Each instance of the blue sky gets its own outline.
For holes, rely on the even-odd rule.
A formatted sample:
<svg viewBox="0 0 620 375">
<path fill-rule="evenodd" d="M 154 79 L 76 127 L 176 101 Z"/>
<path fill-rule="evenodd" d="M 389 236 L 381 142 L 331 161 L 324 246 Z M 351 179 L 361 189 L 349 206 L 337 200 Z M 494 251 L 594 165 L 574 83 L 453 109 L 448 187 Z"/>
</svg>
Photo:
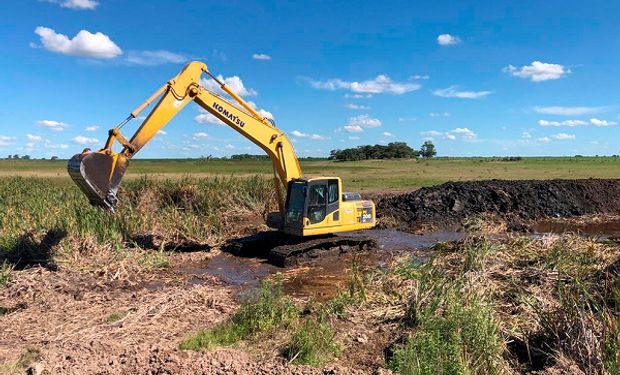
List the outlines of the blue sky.
<svg viewBox="0 0 620 375">
<path fill-rule="evenodd" d="M 426 139 L 433 139 L 441 156 L 619 154 L 620 102 L 618 93 L 620 58 L 619 2 L 608 1 L 445 1 L 319 1 L 306 3 L 283 1 L 211 1 L 23 0 L 3 2 L 0 23 L 0 75 L 4 88 L 0 93 L 0 155 L 29 154 L 35 157 L 68 157 L 86 147 L 101 148 L 109 130 L 163 83 L 176 74 L 188 60 L 202 60 L 254 104 L 274 117 L 277 125 L 293 139 L 299 156 L 326 156 L 333 149 L 403 140 L 416 148 Z M 190 105 L 135 157 L 197 157 L 201 155 L 223 156 L 238 153 L 260 153 L 259 149 L 227 127 L 216 124 L 195 105 Z M 140 123 L 134 120 L 124 131 L 132 132 Z"/>
</svg>

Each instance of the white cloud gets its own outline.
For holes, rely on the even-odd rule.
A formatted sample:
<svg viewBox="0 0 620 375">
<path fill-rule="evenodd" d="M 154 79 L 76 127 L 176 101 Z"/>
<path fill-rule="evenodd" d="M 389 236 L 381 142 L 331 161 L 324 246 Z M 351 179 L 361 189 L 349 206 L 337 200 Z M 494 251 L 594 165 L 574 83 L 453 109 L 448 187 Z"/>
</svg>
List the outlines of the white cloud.
<svg viewBox="0 0 620 375">
<path fill-rule="evenodd" d="M 562 126 L 566 126 L 571 127 L 588 125 L 588 122 L 580 120 L 571 120 L 557 121 L 539 120 L 538 123 L 541 126 L 556 126 L 554 127 Z"/>
<path fill-rule="evenodd" d="M 399 117 L 397 121 L 400 123 L 415 122 L 416 120 L 416 118 L 410 117 L 409 118 L 405 117 Z"/>
<path fill-rule="evenodd" d="M 57 4 L 64 8 L 68 8 L 76 10 L 93 10 L 97 7 L 99 3 L 93 0 L 46 0 L 47 2 Z"/>
<path fill-rule="evenodd" d="M 57 131 L 62 131 L 69 125 L 63 122 L 62 122 L 51 120 L 41 120 L 36 123 L 40 126 L 46 127 L 52 130 Z"/>
<path fill-rule="evenodd" d="M 523 131 L 521 137 L 521 138 L 525 139 L 529 139 L 533 137 L 531 135 L 529 132 L 525 131 Z"/>
<path fill-rule="evenodd" d="M 225 147 L 227 149 L 231 149 L 229 150 L 235 149 L 235 146 L 231 144 L 227 144 Z"/>
<path fill-rule="evenodd" d="M 550 106 L 548 107 L 534 107 L 534 111 L 538 113 L 545 114 L 553 115 L 570 116 L 576 116 L 590 114 L 598 113 L 606 111 L 609 107 L 586 107 L 582 106 L 572 107 Z"/>
<path fill-rule="evenodd" d="M 16 138 L 15 137 L 0 135 L 0 147 L 2 147 L 12 145 L 12 141 Z"/>
<path fill-rule="evenodd" d="M 55 150 L 60 149 L 68 149 L 69 147 L 69 145 L 65 144 L 61 144 L 45 143 L 43 148 Z"/>
<path fill-rule="evenodd" d="M 348 139 L 351 140 L 360 140 L 360 137 L 358 136 L 349 136 Z"/>
<path fill-rule="evenodd" d="M 349 118 L 348 124 L 336 130 L 343 130 L 350 133 L 356 133 L 363 132 L 367 128 L 375 128 L 381 126 L 382 122 L 376 118 L 371 118 L 369 115 L 365 114 Z"/>
<path fill-rule="evenodd" d="M 450 34 L 442 34 L 437 37 L 437 41 L 439 45 L 444 45 L 442 46 L 449 45 L 453 45 L 457 44 L 461 42 L 461 38 L 454 36 Z"/>
<path fill-rule="evenodd" d="M 602 120 L 596 118 L 592 118 L 591 117 L 590 122 L 593 126 L 601 127 L 617 125 L 617 122 L 612 121 Z"/>
<path fill-rule="evenodd" d="M 430 76 L 428 75 L 414 75 L 410 77 L 410 78 L 414 80 L 426 80 L 430 79 Z"/>
<path fill-rule="evenodd" d="M 26 136 L 29 141 L 32 142 L 39 142 L 43 140 L 43 138 L 42 137 L 37 135 L 27 134 Z"/>
<path fill-rule="evenodd" d="M 575 139 L 576 137 L 576 136 L 572 134 L 562 133 L 557 133 L 559 134 L 552 135 L 551 138 L 557 140 L 568 140 Z"/>
<path fill-rule="evenodd" d="M 258 60 L 271 60 L 271 56 L 267 54 L 261 53 L 254 53 L 252 56 L 253 59 Z"/>
<path fill-rule="evenodd" d="M 162 135 L 167 135 L 167 132 L 163 130 L 159 130 L 157 133 L 157 134 Z"/>
<path fill-rule="evenodd" d="M 461 140 L 469 141 L 473 141 L 477 139 L 477 134 L 467 128 L 456 128 L 446 133 L 446 138 L 452 140 L 459 136 L 463 139 Z"/>
<path fill-rule="evenodd" d="M 274 117 L 272 113 L 263 109 L 260 109 L 256 111 L 265 118 L 272 120 L 274 120 Z"/>
<path fill-rule="evenodd" d="M 480 91 L 476 92 L 472 91 L 458 91 L 458 86 L 454 85 L 444 89 L 440 89 L 433 91 L 433 95 L 446 98 L 451 98 L 472 99 L 476 99 L 485 97 L 492 93 L 492 91 Z"/>
<path fill-rule="evenodd" d="M 233 76 L 224 78 L 222 75 L 217 75 L 218 80 L 226 84 L 229 88 L 240 96 L 255 96 L 258 94 L 256 90 L 250 88 L 246 88 L 241 78 L 237 76 Z M 218 83 L 212 79 L 203 78 L 201 81 L 202 86 L 211 91 L 215 92 L 219 94 L 226 95 L 221 89 Z"/>
<path fill-rule="evenodd" d="M 355 93 L 372 94 L 388 93 L 398 95 L 417 90 L 422 86 L 416 83 L 402 83 L 394 82 L 386 75 L 382 74 L 372 79 L 360 82 L 356 81 L 351 82 L 342 80 L 338 78 L 324 81 L 318 81 L 310 80 L 310 84 L 313 88 L 333 91 L 340 89 L 346 89 Z"/>
<path fill-rule="evenodd" d="M 156 50 L 152 51 L 146 50 L 144 51 L 129 51 L 125 60 L 128 64 L 136 65 L 153 66 L 171 63 L 172 64 L 180 64 L 189 60 L 189 58 L 183 55 L 164 50 Z"/>
<path fill-rule="evenodd" d="M 207 123 L 211 124 L 224 126 L 226 124 L 219 119 L 204 109 L 203 108 L 199 108 L 199 114 L 194 117 L 194 121 L 200 124 L 207 124 Z"/>
<path fill-rule="evenodd" d="M 354 104 L 356 103 L 348 103 L 346 106 L 346 108 L 354 110 L 367 110 L 371 108 L 369 106 Z"/>
<path fill-rule="evenodd" d="M 420 135 L 426 139 L 432 140 L 433 138 L 438 137 L 444 134 L 444 133 L 435 130 L 431 130 L 429 131 L 425 131 L 420 133 Z"/>
<path fill-rule="evenodd" d="M 372 94 L 352 94 L 346 93 L 344 96 L 344 98 L 349 99 L 365 99 L 372 98 Z"/>
<path fill-rule="evenodd" d="M 97 131 L 99 128 L 99 126 L 95 125 L 91 125 L 93 126 L 89 126 L 84 130 L 91 132 Z"/>
<path fill-rule="evenodd" d="M 535 139 L 539 142 L 546 143 L 550 142 L 552 140 L 548 137 L 543 137 Z"/>
<path fill-rule="evenodd" d="M 200 140 L 208 138 L 210 136 L 207 133 L 203 132 L 198 132 L 193 134 L 193 139 L 196 140 Z"/>
<path fill-rule="evenodd" d="M 83 136 L 79 135 L 81 136 L 77 136 L 72 139 L 74 142 L 75 143 L 82 145 L 93 144 L 99 143 L 99 140 L 95 138 L 91 138 Z"/>
<path fill-rule="evenodd" d="M 432 112 L 428 114 L 430 115 L 428 116 L 433 117 L 449 117 L 450 115 L 450 113 L 446 112 Z"/>
<path fill-rule="evenodd" d="M 292 135 L 299 138 L 306 138 L 314 140 L 327 140 L 331 138 L 323 136 L 316 134 L 310 134 L 301 132 L 297 130 L 295 130 L 291 132 L 291 136 Z"/>
<path fill-rule="evenodd" d="M 551 64 L 538 61 L 533 61 L 531 65 L 522 66 L 520 69 L 511 65 L 504 68 L 503 71 L 512 75 L 530 80 L 534 82 L 539 82 L 558 79 L 570 73 L 570 70 L 559 64 Z"/>
<path fill-rule="evenodd" d="M 394 137 L 394 134 L 393 134 L 389 132 L 383 132 L 382 135 L 386 137 Z"/>
<path fill-rule="evenodd" d="M 40 36 L 41 42 L 46 50 L 67 55 L 101 59 L 109 59 L 117 57 L 123 53 L 121 49 L 106 35 L 100 32 L 92 33 L 86 30 L 82 30 L 74 37 L 70 40 L 65 34 L 56 33 L 53 29 L 40 26 L 35 29 L 35 33 Z"/>
</svg>

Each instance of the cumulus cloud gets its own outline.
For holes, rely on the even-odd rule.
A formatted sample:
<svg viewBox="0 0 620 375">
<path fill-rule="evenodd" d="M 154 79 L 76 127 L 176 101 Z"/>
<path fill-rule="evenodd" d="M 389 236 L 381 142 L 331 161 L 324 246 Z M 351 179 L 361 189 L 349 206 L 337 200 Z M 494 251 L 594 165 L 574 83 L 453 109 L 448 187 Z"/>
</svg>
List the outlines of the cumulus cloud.
<svg viewBox="0 0 620 375">
<path fill-rule="evenodd" d="M 492 91 L 459 91 L 458 86 L 454 85 L 444 89 L 440 89 L 433 91 L 433 95 L 446 98 L 476 99 L 485 97 L 492 93 Z"/>
<path fill-rule="evenodd" d="M 292 135 L 299 138 L 307 138 L 313 140 L 326 140 L 330 139 L 329 137 L 323 136 L 316 134 L 310 134 L 301 132 L 297 130 L 295 130 L 291 132 L 291 136 Z"/>
<path fill-rule="evenodd" d="M 345 95 L 344 93 L 344 98 L 349 99 L 365 99 L 372 98 L 372 94 L 352 94 L 346 93 Z"/>
<path fill-rule="evenodd" d="M 356 133 L 363 132 L 367 128 L 375 128 L 381 126 L 382 122 L 376 118 L 371 118 L 369 115 L 366 114 L 357 116 L 350 118 L 348 124 L 337 130 L 343 130 L 350 133 Z"/>
<path fill-rule="evenodd" d="M 81 145 L 87 145 L 99 143 L 99 140 L 95 138 L 91 138 L 79 135 L 80 136 L 77 136 L 72 139 L 74 143 Z"/>
<path fill-rule="evenodd" d="M 360 137 L 358 136 L 348 136 L 348 139 L 351 140 L 360 140 Z"/>
<path fill-rule="evenodd" d="M 386 137 L 394 137 L 394 134 L 393 134 L 389 132 L 383 132 L 382 135 Z"/>
<path fill-rule="evenodd" d="M 417 90 L 422 86 L 417 83 L 405 82 L 400 83 L 392 81 L 389 76 L 383 74 L 371 79 L 359 82 L 357 81 L 345 81 L 339 78 L 320 81 L 310 80 L 310 86 L 316 89 L 319 89 L 332 91 L 342 89 L 350 90 L 355 93 L 368 94 L 375 94 L 386 93 L 398 95 Z"/>
<path fill-rule="evenodd" d="M 591 125 L 594 126 L 601 127 L 617 125 L 617 122 L 598 119 L 596 118 L 591 118 L 589 121 L 579 120 L 550 121 L 548 120 L 539 120 L 538 123 L 541 126 L 556 126 L 554 127 L 565 126 L 570 127 Z"/>
<path fill-rule="evenodd" d="M 40 26 L 35 29 L 35 33 L 40 36 L 43 47 L 49 51 L 67 55 L 100 59 L 111 59 L 123 54 L 122 50 L 106 35 L 100 32 L 92 33 L 86 30 L 79 31 L 77 35 L 70 39 L 65 34 L 56 33 L 53 29 Z"/>
<path fill-rule="evenodd" d="M 55 131 L 62 131 L 69 125 L 63 122 L 62 122 L 51 120 L 40 120 L 36 123 L 40 126 L 48 128 Z"/>
<path fill-rule="evenodd" d="M 256 60 L 271 60 L 271 56 L 267 54 L 261 53 L 254 53 L 252 56 L 253 59 Z"/>
<path fill-rule="evenodd" d="M 159 135 L 167 135 L 167 132 L 163 130 L 158 130 L 157 133 Z"/>
<path fill-rule="evenodd" d="M 198 132 L 193 134 L 193 139 L 196 140 L 202 140 L 207 138 L 210 136 L 207 133 L 203 132 Z"/>
<path fill-rule="evenodd" d="M 10 136 L 0 135 L 0 147 L 3 147 L 12 145 L 12 141 L 16 138 Z"/>
<path fill-rule="evenodd" d="M 446 112 L 432 112 L 428 114 L 430 115 L 428 116 L 433 117 L 449 117 L 450 115 L 450 113 Z"/>
<path fill-rule="evenodd" d="M 536 139 L 538 142 L 547 143 L 551 141 L 552 140 L 548 137 L 541 137 Z"/>
<path fill-rule="evenodd" d="M 450 34 L 442 34 L 437 37 L 437 40 L 438 44 L 443 46 L 459 44 L 462 40 L 458 37 Z"/>
<path fill-rule="evenodd" d="M 89 126 L 84 130 L 91 132 L 97 131 L 99 128 L 99 126 L 95 125 L 91 125 L 93 126 Z"/>
<path fill-rule="evenodd" d="M 167 64 L 180 64 L 189 60 L 189 58 L 183 55 L 164 50 L 152 50 L 154 51 L 145 50 L 143 51 L 129 51 L 125 60 L 128 64 L 135 65 L 153 66 Z"/>
<path fill-rule="evenodd" d="M 431 140 L 435 138 L 443 135 L 445 133 L 434 130 L 429 130 L 431 131 L 424 131 L 420 133 L 421 136 L 428 140 Z"/>
<path fill-rule="evenodd" d="M 26 136 L 28 140 L 28 141 L 33 142 L 38 142 L 42 141 L 43 138 L 40 136 L 31 134 L 27 134 Z"/>
<path fill-rule="evenodd" d="M 406 123 L 415 122 L 416 120 L 416 118 L 412 117 L 400 117 L 396 120 L 400 123 Z"/>
<path fill-rule="evenodd" d="M 592 107 L 580 106 L 570 107 L 556 106 L 540 107 L 536 106 L 538 107 L 534 107 L 534 111 L 538 113 L 552 115 L 571 116 L 575 116 L 591 114 L 604 112 L 610 107 Z"/>
<path fill-rule="evenodd" d="M 469 141 L 473 141 L 477 139 L 477 134 L 467 128 L 456 128 L 446 133 L 446 138 L 449 139 L 453 140 L 460 136 L 462 140 Z"/>
<path fill-rule="evenodd" d="M 617 125 L 617 122 L 612 121 L 602 120 L 595 118 L 591 118 L 590 121 L 591 125 L 595 126 L 600 127 L 610 126 Z"/>
<path fill-rule="evenodd" d="M 346 108 L 354 110 L 367 110 L 371 108 L 369 106 L 361 105 L 353 103 L 348 103 L 346 106 Z"/>
<path fill-rule="evenodd" d="M 217 75 L 218 80 L 226 84 L 229 88 L 240 96 L 254 96 L 258 95 L 257 91 L 251 88 L 245 87 L 241 78 L 237 76 L 233 76 L 224 78 L 222 75 Z M 203 78 L 201 81 L 202 86 L 209 90 L 217 93 L 221 95 L 228 95 L 223 91 L 222 91 L 218 83 L 212 79 Z"/>
<path fill-rule="evenodd" d="M 426 80 L 430 79 L 430 76 L 428 75 L 414 75 L 410 77 L 410 78 L 414 80 Z"/>
<path fill-rule="evenodd" d="M 60 5 L 62 7 L 77 10 L 93 10 L 100 4 L 96 1 L 92 0 L 44 0 L 47 2 Z"/>
<path fill-rule="evenodd" d="M 551 138 L 557 140 L 568 140 L 575 139 L 576 137 L 576 136 L 572 134 L 562 133 L 557 133 L 559 134 L 552 135 Z"/>
<path fill-rule="evenodd" d="M 558 79 L 570 73 L 571 71 L 563 66 L 564 65 L 545 63 L 538 61 L 533 61 L 530 65 L 526 65 L 519 68 L 510 65 L 502 69 L 503 71 L 517 77 L 528 79 L 534 82 L 539 82 Z"/>
<path fill-rule="evenodd" d="M 525 139 L 529 139 L 532 138 L 531 134 L 529 132 L 525 131 L 523 131 L 521 135 L 521 138 Z"/>
</svg>

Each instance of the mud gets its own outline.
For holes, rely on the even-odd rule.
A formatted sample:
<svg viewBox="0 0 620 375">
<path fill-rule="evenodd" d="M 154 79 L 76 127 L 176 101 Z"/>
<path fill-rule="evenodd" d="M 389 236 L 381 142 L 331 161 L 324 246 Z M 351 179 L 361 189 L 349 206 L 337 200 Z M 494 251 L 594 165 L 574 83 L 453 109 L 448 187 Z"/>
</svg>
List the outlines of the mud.
<svg viewBox="0 0 620 375">
<path fill-rule="evenodd" d="M 477 216 L 491 216 L 509 220 L 509 229 L 519 229 L 524 221 L 552 217 L 563 217 L 620 212 L 620 180 L 590 179 L 586 180 L 529 180 L 517 181 L 503 180 L 456 182 L 450 182 L 437 186 L 425 188 L 405 194 L 398 194 L 377 200 L 377 215 L 382 226 L 414 231 L 423 228 L 442 228 L 460 226 L 466 219 Z"/>
</svg>

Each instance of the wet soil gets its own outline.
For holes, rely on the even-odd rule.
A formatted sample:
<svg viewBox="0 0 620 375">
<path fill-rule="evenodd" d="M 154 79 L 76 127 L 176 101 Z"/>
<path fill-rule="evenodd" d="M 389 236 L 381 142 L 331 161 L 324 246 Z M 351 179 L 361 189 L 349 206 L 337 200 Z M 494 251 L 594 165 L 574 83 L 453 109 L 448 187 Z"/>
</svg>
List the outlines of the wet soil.
<svg viewBox="0 0 620 375">
<path fill-rule="evenodd" d="M 512 226 L 520 226 L 521 221 L 553 217 L 571 217 L 583 215 L 620 213 L 620 180 L 600 179 L 586 180 L 534 180 L 512 181 L 497 180 L 485 181 L 451 182 L 403 194 L 398 194 L 377 200 L 377 216 L 384 227 L 394 227 L 410 231 L 426 227 L 443 228 L 461 224 L 469 217 L 489 215 L 509 220 Z"/>
</svg>

